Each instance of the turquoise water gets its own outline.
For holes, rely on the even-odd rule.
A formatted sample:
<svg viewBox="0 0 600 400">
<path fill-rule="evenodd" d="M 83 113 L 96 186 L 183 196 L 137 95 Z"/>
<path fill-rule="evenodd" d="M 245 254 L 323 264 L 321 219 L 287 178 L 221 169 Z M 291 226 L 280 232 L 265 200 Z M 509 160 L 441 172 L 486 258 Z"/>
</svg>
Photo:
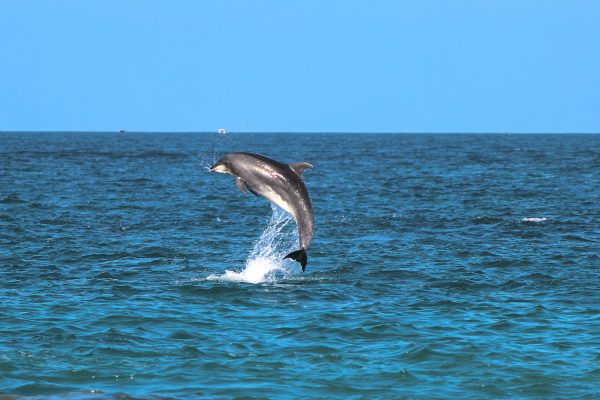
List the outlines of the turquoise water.
<svg viewBox="0 0 600 400">
<path fill-rule="evenodd" d="M 0 398 L 108 399 L 149 398 L 459 398 L 598 398 L 600 389 L 600 135 L 541 135 L 209 134 L 120 134 L 4 133 L 0 135 Z M 294 221 L 262 199 L 239 193 L 230 177 L 206 171 L 218 156 L 229 151 L 253 151 L 287 162 L 306 161 L 316 166 L 304 174 L 315 214 L 315 233 L 304 274 L 297 263 L 280 259 L 297 245 Z"/>
</svg>

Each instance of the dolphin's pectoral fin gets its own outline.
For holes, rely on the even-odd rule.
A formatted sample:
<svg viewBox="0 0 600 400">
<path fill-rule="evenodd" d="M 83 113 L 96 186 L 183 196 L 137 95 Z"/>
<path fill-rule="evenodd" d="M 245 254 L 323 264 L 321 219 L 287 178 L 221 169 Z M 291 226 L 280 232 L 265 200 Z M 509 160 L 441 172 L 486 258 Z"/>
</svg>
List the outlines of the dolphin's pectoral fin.
<svg viewBox="0 0 600 400">
<path fill-rule="evenodd" d="M 300 263 L 302 267 L 302 272 L 304 272 L 307 264 L 307 254 L 306 249 L 302 248 L 300 249 L 292 252 L 285 256 L 284 259 L 289 258 L 290 258 Z"/>
<path fill-rule="evenodd" d="M 304 169 L 311 168 L 314 166 L 309 163 L 303 162 L 297 162 L 299 163 L 295 163 L 289 164 L 290 168 L 294 171 L 300 176 L 302 176 Z"/>
<path fill-rule="evenodd" d="M 242 178 L 238 177 L 236 177 L 235 183 L 237 188 L 244 194 L 247 194 L 246 187 L 247 186 L 245 182 Z"/>
<path fill-rule="evenodd" d="M 235 178 L 236 186 L 242 193 L 247 194 L 247 190 L 249 190 L 253 195 L 258 196 L 260 195 L 252 189 L 242 178 L 238 177 Z"/>
</svg>

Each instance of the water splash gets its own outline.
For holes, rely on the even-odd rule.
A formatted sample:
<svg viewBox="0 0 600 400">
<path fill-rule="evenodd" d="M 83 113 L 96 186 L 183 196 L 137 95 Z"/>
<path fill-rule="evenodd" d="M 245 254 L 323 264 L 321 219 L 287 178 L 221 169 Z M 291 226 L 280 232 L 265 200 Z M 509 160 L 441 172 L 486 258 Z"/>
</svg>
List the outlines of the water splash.
<svg viewBox="0 0 600 400">
<path fill-rule="evenodd" d="M 211 142 L 207 149 L 206 149 L 200 153 L 201 166 L 208 170 L 211 166 L 215 164 L 218 158 L 219 151 L 218 150 L 220 139 L 219 135 L 213 135 Z"/>
<path fill-rule="evenodd" d="M 279 277 L 284 277 L 292 273 L 285 266 L 287 262 L 282 258 L 297 247 L 296 240 L 296 235 L 293 228 L 294 224 L 290 224 L 293 220 L 290 215 L 275 205 L 271 205 L 272 209 L 272 214 L 265 229 L 259 238 L 254 244 L 252 249 L 246 260 L 244 269 L 238 272 L 227 270 L 221 275 L 209 275 L 206 280 L 216 280 L 253 283 L 271 282 L 275 280 Z"/>
<path fill-rule="evenodd" d="M 213 166 L 220 157 L 226 152 L 227 148 L 236 147 L 243 148 L 243 141 L 241 137 L 225 131 L 219 131 L 211 136 L 211 140 L 206 149 L 199 154 L 202 167 L 208 170 L 212 166 Z"/>
</svg>

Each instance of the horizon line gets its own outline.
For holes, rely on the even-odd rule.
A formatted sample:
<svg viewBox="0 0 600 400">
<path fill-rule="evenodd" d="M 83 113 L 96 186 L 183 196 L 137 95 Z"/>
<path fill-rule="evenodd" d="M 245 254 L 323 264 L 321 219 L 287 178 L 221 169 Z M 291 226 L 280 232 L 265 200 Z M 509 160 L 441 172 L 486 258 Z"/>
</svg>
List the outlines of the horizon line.
<svg viewBox="0 0 600 400">
<path fill-rule="evenodd" d="M 511 132 L 505 131 L 225 131 L 224 134 L 396 134 L 400 135 L 405 134 L 437 134 L 441 135 L 466 134 L 497 135 L 503 134 L 510 135 L 516 135 L 555 134 L 559 135 L 564 134 L 600 134 L 600 131 L 596 132 L 558 131 L 545 132 L 541 131 L 515 131 Z M 216 134 L 220 134 L 219 130 L 179 131 L 125 130 L 0 130 L 0 134 L 13 133 L 75 133 L 88 134 L 92 133 L 115 134 Z"/>
</svg>

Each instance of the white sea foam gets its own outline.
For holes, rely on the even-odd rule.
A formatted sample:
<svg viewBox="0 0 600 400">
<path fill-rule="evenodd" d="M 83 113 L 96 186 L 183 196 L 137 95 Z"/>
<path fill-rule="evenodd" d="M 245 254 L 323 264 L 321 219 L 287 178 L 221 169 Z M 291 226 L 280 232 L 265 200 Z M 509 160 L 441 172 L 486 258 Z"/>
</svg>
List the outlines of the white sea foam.
<svg viewBox="0 0 600 400">
<path fill-rule="evenodd" d="M 240 271 L 234 271 L 226 270 L 224 274 L 220 275 L 211 275 L 206 278 L 208 280 L 213 280 L 254 283 L 253 284 L 276 280 L 278 276 L 285 276 L 291 273 L 285 266 L 286 262 L 282 258 L 296 247 L 296 236 L 292 229 L 292 220 L 291 216 L 276 206 L 272 205 L 272 214 L 266 228 L 254 245 L 245 263 L 245 268 Z"/>
<path fill-rule="evenodd" d="M 522 218 L 522 220 L 520 221 L 527 222 L 536 222 L 534 223 L 543 222 L 547 220 L 547 218 L 545 217 L 531 217 L 529 218 Z"/>
</svg>

